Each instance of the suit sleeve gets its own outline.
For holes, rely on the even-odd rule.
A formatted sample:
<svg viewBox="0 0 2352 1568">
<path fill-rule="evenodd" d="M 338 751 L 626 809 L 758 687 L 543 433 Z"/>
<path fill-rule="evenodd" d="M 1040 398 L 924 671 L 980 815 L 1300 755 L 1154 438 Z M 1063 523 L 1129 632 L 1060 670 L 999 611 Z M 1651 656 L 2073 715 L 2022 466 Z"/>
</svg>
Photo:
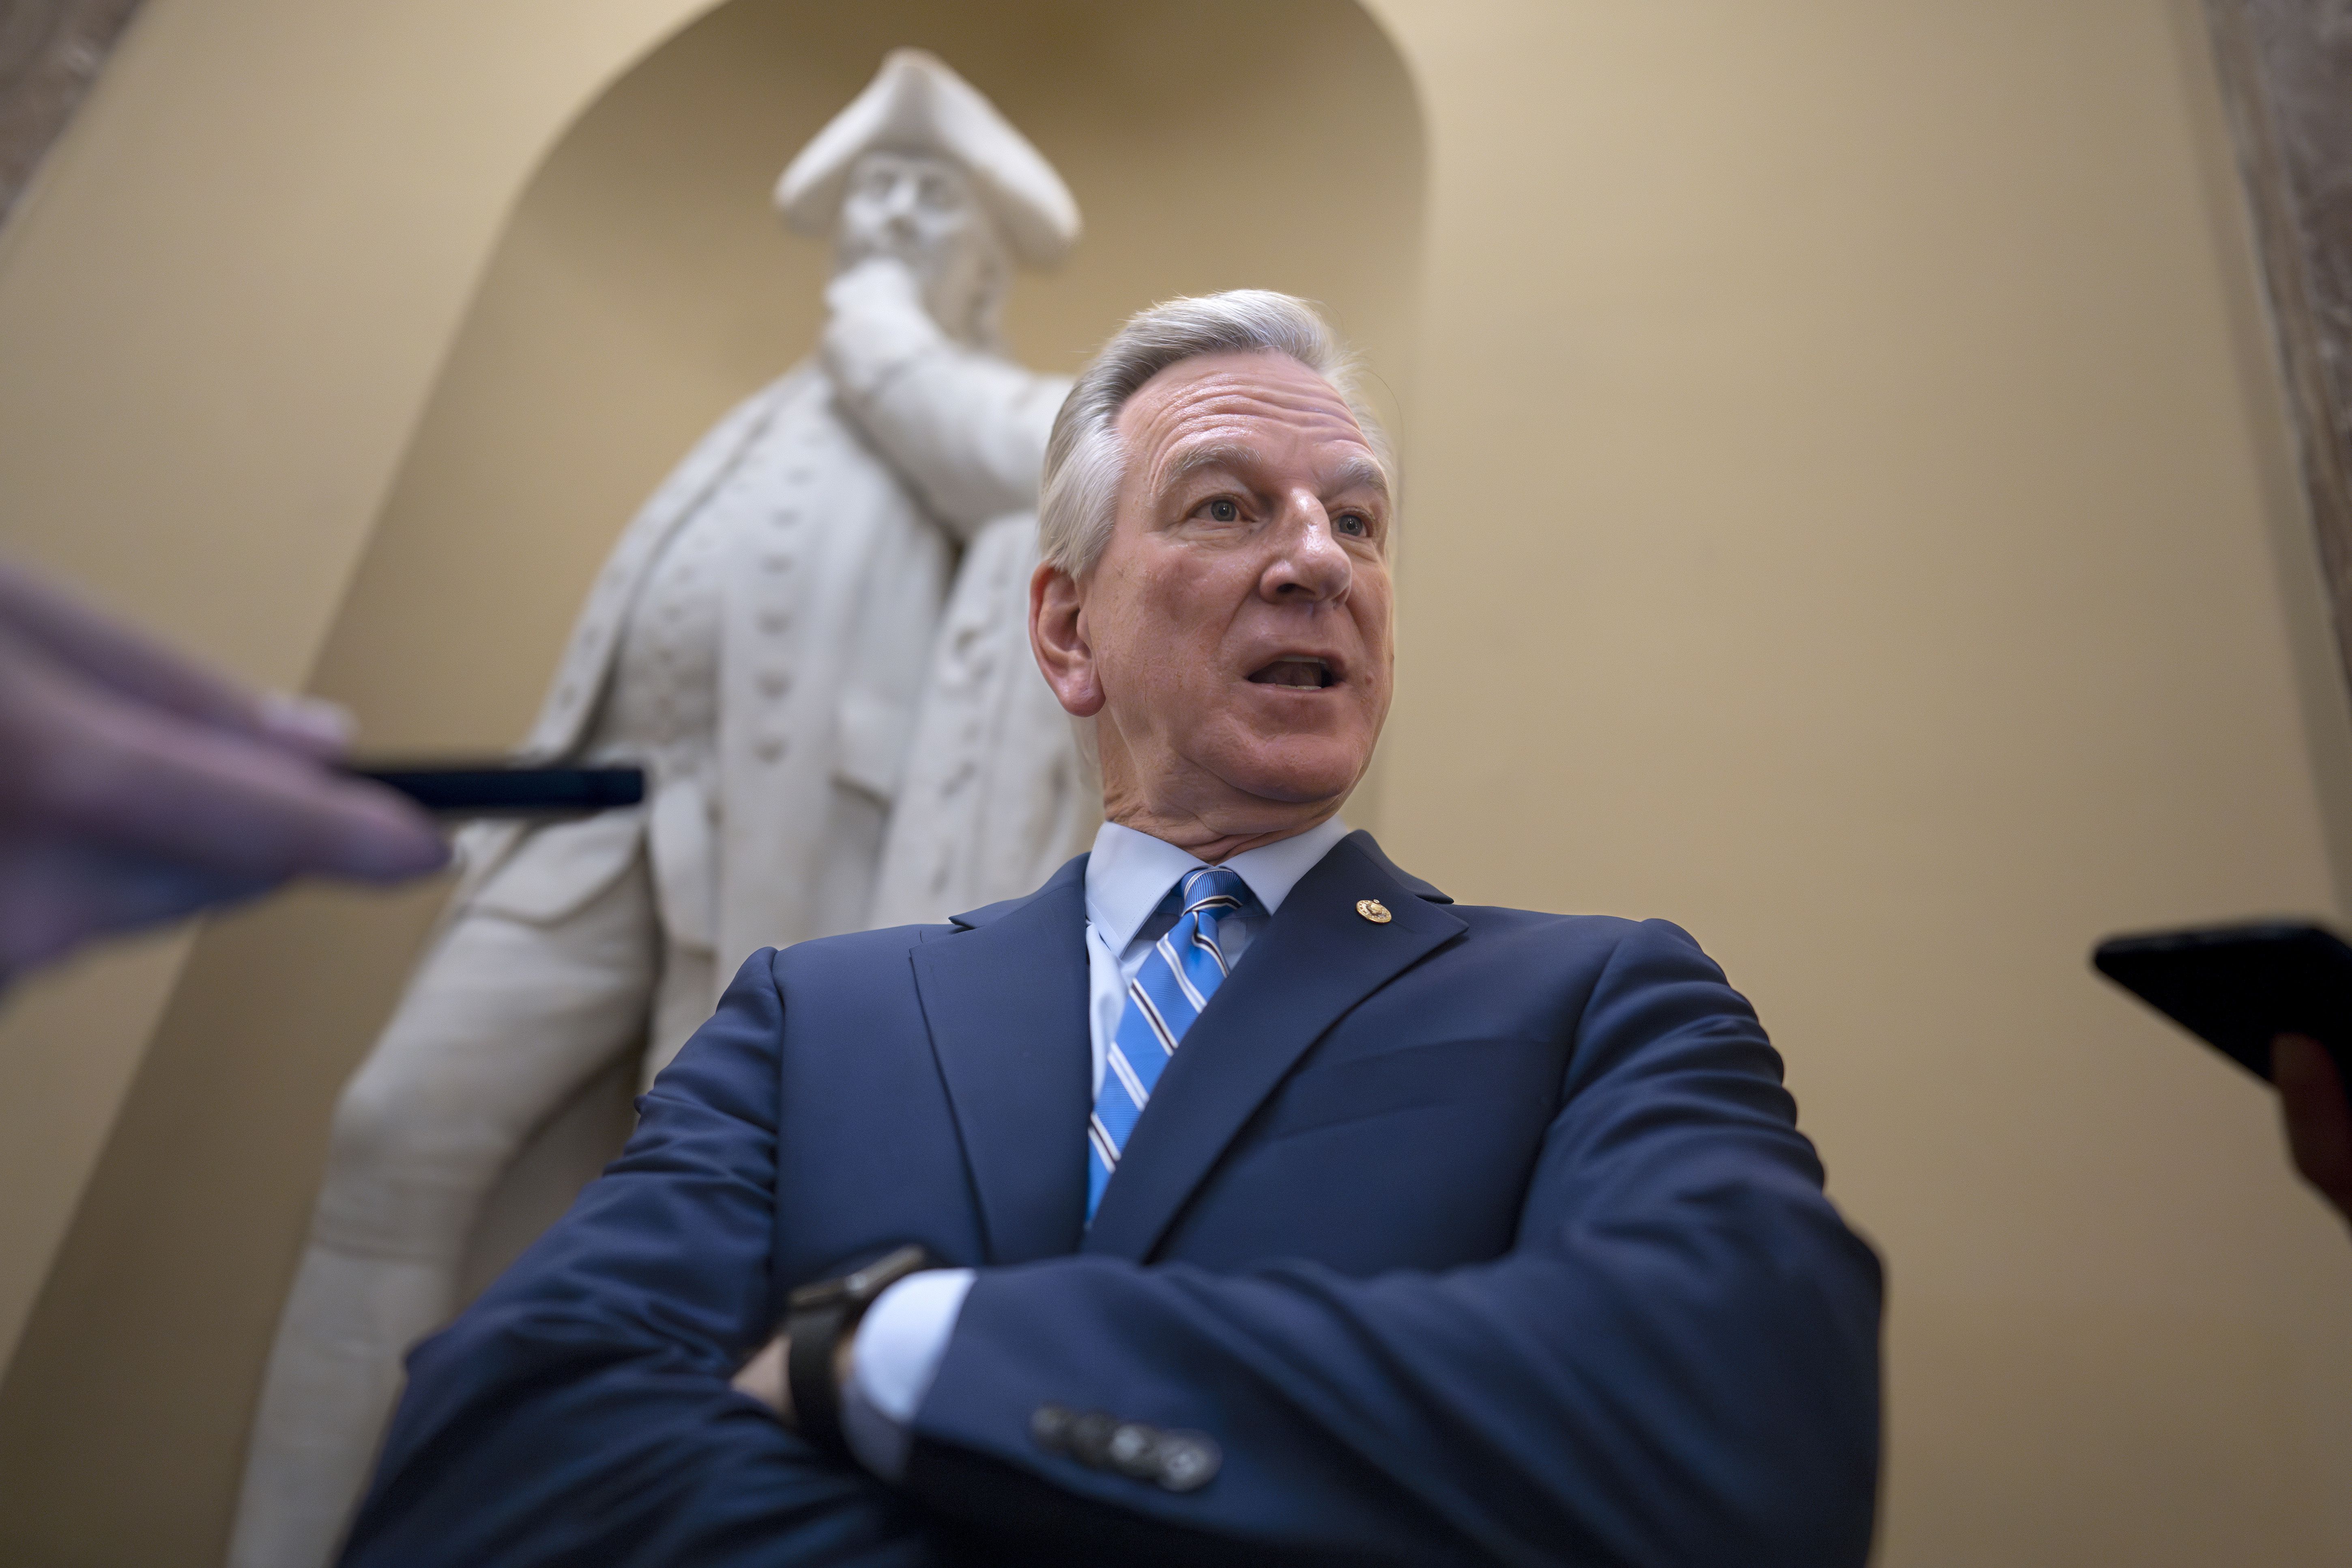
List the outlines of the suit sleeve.
<svg viewBox="0 0 2352 1568">
<path fill-rule="evenodd" d="M 1878 1452 L 1878 1264 L 1824 1198 L 1822 1173 L 1755 1015 L 1685 932 L 1652 921 L 1629 930 L 1597 979 L 1578 1024 L 1562 1100 L 1533 1173 L 1512 1252 L 1475 1268 L 1354 1278 L 1299 1263 L 1233 1275 L 1086 1257 L 982 1272 L 965 1301 L 937 1381 L 919 1410 L 908 1483 L 920 1498 L 1040 1554 L 1119 1552 L 1134 1562 L 1196 1560 L 1213 1539 L 1220 1561 L 1858 1566 L 1869 1552 Z M 1210 1436 L 1224 1455 L 1214 1480 L 1181 1495 L 1044 1451 L 1030 1436 L 1034 1412 L 1047 1402 Z"/>
<path fill-rule="evenodd" d="M 622 1156 L 552 1229 L 453 1324 L 411 1353 L 408 1386 L 342 1560 L 355 1568 L 509 1567 L 827 1564 L 911 1568 L 934 1559 L 907 1505 L 869 1476 L 824 1460 L 730 1380 L 774 1321 L 770 1289 L 781 1003 L 770 969 L 772 949 L 754 955 L 732 983 L 719 1009 L 640 1102 L 641 1125 Z"/>
</svg>

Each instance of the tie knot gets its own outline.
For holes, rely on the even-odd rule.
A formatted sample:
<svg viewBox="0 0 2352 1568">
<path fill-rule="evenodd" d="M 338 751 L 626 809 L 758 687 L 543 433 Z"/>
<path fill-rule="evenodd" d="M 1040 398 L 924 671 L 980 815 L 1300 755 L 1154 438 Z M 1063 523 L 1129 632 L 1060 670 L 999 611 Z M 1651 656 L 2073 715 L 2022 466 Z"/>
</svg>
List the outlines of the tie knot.
<svg viewBox="0 0 2352 1568">
<path fill-rule="evenodd" d="M 1177 897 L 1180 907 L 1180 917 L 1205 910 L 1213 919 L 1255 908 L 1258 902 L 1244 879 L 1237 873 L 1222 867 L 1203 867 L 1186 874 L 1178 883 Z"/>
</svg>

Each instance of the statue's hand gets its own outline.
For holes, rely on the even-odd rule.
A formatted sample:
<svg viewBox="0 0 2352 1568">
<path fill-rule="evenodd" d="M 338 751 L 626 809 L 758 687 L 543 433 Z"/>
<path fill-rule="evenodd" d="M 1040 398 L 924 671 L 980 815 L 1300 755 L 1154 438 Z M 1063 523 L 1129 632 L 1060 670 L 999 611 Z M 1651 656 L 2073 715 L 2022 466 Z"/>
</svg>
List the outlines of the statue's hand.
<svg viewBox="0 0 2352 1568">
<path fill-rule="evenodd" d="M 879 253 L 868 256 L 835 274 L 825 289 L 826 304 L 834 316 L 876 314 L 893 315 L 925 314 L 920 281 L 912 268 L 897 255 Z"/>
<path fill-rule="evenodd" d="M 928 313 L 915 272 L 895 256 L 877 255 L 859 261 L 834 277 L 824 292 L 830 316 L 818 347 L 821 358 L 836 385 L 853 394 L 870 393 L 897 370 L 943 342 L 945 336 Z"/>
</svg>

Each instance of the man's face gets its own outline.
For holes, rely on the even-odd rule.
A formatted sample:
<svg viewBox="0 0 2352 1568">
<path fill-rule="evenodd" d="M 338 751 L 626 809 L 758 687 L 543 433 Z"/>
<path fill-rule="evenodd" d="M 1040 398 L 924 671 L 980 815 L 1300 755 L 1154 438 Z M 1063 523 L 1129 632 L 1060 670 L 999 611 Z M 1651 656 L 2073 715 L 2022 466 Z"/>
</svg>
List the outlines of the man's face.
<svg viewBox="0 0 2352 1568">
<path fill-rule="evenodd" d="M 1136 792 L 1158 820 L 1194 820 L 1229 835 L 1292 830 L 1306 805 L 1335 809 L 1367 767 L 1391 692 L 1391 502 L 1375 455 L 1342 398 L 1329 384 L 1288 357 L 1270 353 L 1208 355 L 1169 367 L 1131 397 L 1117 422 L 1128 453 L 1110 541 L 1079 593 L 1078 629 L 1097 686 L 1108 809 L 1118 819 L 1122 787 Z"/>
<path fill-rule="evenodd" d="M 918 278 L 929 312 L 950 332 L 967 337 L 992 301 L 1003 278 L 1002 254 L 992 223 L 962 169 L 950 160 L 928 154 L 877 151 L 864 153 L 853 168 L 846 189 L 836 241 L 838 268 L 845 271 L 873 256 L 885 255 L 902 260 Z"/>
</svg>

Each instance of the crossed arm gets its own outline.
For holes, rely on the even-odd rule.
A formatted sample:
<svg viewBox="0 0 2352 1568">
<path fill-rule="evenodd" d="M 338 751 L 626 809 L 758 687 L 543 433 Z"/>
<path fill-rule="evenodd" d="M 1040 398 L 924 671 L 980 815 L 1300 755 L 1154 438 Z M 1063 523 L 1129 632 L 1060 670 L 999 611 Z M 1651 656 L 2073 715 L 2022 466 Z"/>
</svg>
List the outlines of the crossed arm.
<svg viewBox="0 0 2352 1568">
<path fill-rule="evenodd" d="M 1817 1171 L 1760 1059 L 1761 1032 L 1703 956 L 1678 933 L 1629 938 L 1589 1005 L 1578 1050 L 1581 1083 L 1549 1133 L 1515 1251 L 1478 1268 L 1353 1279 L 1306 1263 L 1229 1274 L 1085 1256 L 982 1272 L 921 1415 L 905 1490 L 825 1462 L 730 1380 L 771 1331 L 774 1060 L 782 1005 L 762 958 L 746 967 L 713 1020 L 646 1098 L 641 1131 L 614 1170 L 453 1329 L 423 1345 L 348 1559 L 352 1563 L 912 1563 L 963 1559 L 985 1542 L 1013 1542 L 1016 1559 L 1175 1561 L 1360 1562 L 1860 1563 L 1867 1550 L 1876 1458 L 1876 1265 L 1820 1197 Z M 1041 1398 L 1214 1431 L 1228 1455 L 1214 1484 L 1181 1497 L 1037 1453 L 1026 1430 Z"/>
<path fill-rule="evenodd" d="M 877 1479 L 826 1462 L 730 1380 L 772 1324 L 769 1259 L 773 1223 L 775 1069 L 763 1044 L 780 1036 L 780 1004 L 761 953 L 730 985 L 720 1012 L 640 1101 L 641 1125 L 621 1160 L 450 1329 L 419 1345 L 374 1483 L 355 1523 L 344 1562 L 355 1565 L 501 1564 L 721 1568 L 786 1563 L 923 1564 L 935 1560 L 916 1511 Z"/>
</svg>

